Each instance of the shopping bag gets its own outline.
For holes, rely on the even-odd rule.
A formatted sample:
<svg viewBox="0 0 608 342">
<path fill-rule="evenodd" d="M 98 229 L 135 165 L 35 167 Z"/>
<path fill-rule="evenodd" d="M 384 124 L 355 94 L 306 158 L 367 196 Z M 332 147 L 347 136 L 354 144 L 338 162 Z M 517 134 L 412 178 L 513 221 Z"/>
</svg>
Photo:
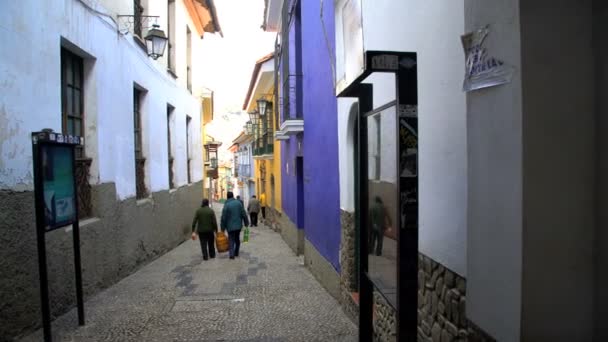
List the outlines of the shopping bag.
<svg viewBox="0 0 608 342">
<path fill-rule="evenodd" d="M 222 232 L 217 232 L 216 235 L 216 248 L 219 253 L 222 253 L 228 251 L 229 247 L 228 239 L 224 233 Z"/>
<path fill-rule="evenodd" d="M 250 230 L 249 227 L 246 227 L 244 231 L 243 242 L 246 243 L 249 241 Z"/>
</svg>

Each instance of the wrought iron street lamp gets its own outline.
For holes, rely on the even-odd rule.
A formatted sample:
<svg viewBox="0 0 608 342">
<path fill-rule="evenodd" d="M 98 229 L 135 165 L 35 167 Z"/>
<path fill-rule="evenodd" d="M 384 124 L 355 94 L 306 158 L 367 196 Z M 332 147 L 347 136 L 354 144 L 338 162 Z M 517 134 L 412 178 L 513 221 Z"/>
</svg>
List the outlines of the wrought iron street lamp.
<svg viewBox="0 0 608 342">
<path fill-rule="evenodd" d="M 263 98 L 261 98 L 257 100 L 257 108 L 260 115 L 261 116 L 265 116 L 266 114 L 269 102 L 269 101 Z"/>
<path fill-rule="evenodd" d="M 253 135 L 253 125 L 251 121 L 248 121 L 246 124 L 246 131 L 248 135 Z"/>
<path fill-rule="evenodd" d="M 253 132 L 257 139 L 258 128 L 260 125 L 260 115 L 257 111 L 253 111 L 249 113 L 249 114 L 252 125 L 252 130 Z"/>
<path fill-rule="evenodd" d="M 148 33 L 145 38 L 148 55 L 155 60 L 163 55 L 165 50 L 168 39 L 163 31 L 159 29 L 159 25 L 154 24 L 152 29 Z"/>
</svg>

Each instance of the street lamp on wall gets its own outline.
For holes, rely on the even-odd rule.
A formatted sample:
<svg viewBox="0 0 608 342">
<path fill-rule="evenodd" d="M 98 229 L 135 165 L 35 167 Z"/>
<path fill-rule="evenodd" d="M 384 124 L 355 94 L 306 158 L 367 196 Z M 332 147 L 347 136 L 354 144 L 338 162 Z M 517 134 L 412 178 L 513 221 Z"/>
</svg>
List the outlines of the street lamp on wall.
<svg viewBox="0 0 608 342">
<path fill-rule="evenodd" d="M 159 25 L 154 24 L 152 29 L 148 33 L 145 38 L 148 55 L 155 60 L 163 55 L 165 50 L 168 39 L 163 31 L 159 29 Z"/>
<path fill-rule="evenodd" d="M 257 100 L 257 109 L 260 115 L 261 116 L 265 116 L 266 114 L 269 102 L 269 101 L 264 98 L 261 98 Z"/>
<path fill-rule="evenodd" d="M 163 31 L 157 23 L 159 16 L 137 15 L 118 15 L 119 23 L 119 32 L 124 35 L 128 33 L 133 26 L 136 35 L 141 39 L 141 30 L 150 28 L 147 35 L 143 39 L 145 43 L 148 56 L 155 60 L 164 55 L 164 53 L 168 39 Z M 149 22 L 154 22 L 150 27 Z"/>
<path fill-rule="evenodd" d="M 258 128 L 260 124 L 260 115 L 257 111 L 253 111 L 249 113 L 249 114 L 252 125 L 252 130 L 254 135 L 257 135 L 258 131 Z"/>
</svg>

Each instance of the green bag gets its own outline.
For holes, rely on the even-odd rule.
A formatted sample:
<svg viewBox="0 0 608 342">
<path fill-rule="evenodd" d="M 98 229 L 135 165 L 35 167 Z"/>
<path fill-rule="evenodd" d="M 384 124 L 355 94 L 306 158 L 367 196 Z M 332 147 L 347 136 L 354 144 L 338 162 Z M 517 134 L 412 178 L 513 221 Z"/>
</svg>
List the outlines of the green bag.
<svg viewBox="0 0 608 342">
<path fill-rule="evenodd" d="M 243 239 L 243 243 L 247 243 L 249 240 L 250 231 L 249 227 L 245 227 Z"/>
</svg>

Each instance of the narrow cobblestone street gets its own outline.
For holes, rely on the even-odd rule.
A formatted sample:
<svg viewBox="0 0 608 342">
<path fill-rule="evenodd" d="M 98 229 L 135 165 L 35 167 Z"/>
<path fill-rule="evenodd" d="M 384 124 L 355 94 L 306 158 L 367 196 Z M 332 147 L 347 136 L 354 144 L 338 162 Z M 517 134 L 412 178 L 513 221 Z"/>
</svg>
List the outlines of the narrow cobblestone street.
<svg viewBox="0 0 608 342">
<path fill-rule="evenodd" d="M 52 323 L 54 341 L 356 341 L 358 328 L 344 314 L 337 301 L 328 294 L 283 241 L 278 233 L 261 225 L 252 229 L 250 242 L 241 245 L 241 257 L 230 261 L 226 252 L 213 259 L 203 262 L 198 241 L 189 240 L 115 285 L 85 302 L 86 326 L 78 328 L 76 309 L 72 310 Z M 43 331 L 39 330 L 21 341 L 41 341 Z M 219 219 L 220 206 L 216 204 L 215 209 Z"/>
</svg>

